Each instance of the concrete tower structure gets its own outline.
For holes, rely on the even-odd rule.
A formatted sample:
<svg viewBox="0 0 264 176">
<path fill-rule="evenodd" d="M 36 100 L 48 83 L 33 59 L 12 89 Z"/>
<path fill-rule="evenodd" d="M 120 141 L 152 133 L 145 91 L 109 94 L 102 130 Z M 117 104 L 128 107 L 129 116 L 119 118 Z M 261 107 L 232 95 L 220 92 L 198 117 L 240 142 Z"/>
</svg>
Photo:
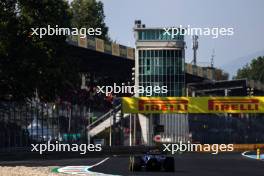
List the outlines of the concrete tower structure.
<svg viewBox="0 0 264 176">
<path fill-rule="evenodd" d="M 135 21 L 135 25 L 134 29 L 136 42 L 135 61 L 135 86 L 167 86 L 168 93 L 153 93 L 152 96 L 159 97 L 168 97 L 185 96 L 185 47 L 184 36 L 180 35 L 172 35 L 165 32 L 164 28 L 148 28 L 139 21 Z M 156 135 L 161 135 L 161 142 L 169 142 L 188 141 L 188 122 L 187 115 L 183 114 L 154 114 L 148 115 L 138 114 L 142 132 L 143 142 L 147 145 L 153 145 L 153 137 Z M 135 96 L 147 96 L 143 93 L 142 94 L 138 94 Z M 178 30 L 184 30 L 183 28 Z"/>
</svg>

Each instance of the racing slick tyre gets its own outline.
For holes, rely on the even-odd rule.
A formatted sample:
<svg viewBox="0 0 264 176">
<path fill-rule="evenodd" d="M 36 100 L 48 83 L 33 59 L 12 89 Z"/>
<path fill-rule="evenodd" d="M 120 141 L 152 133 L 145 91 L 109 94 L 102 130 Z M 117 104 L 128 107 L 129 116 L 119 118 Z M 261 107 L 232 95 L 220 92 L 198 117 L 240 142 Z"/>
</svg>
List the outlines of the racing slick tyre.
<svg viewBox="0 0 264 176">
<path fill-rule="evenodd" d="M 174 158 L 175 157 L 166 157 L 163 164 L 163 167 L 166 172 L 174 172 L 175 171 Z"/>
<path fill-rule="evenodd" d="M 149 159 L 146 165 L 146 171 L 160 171 L 161 169 L 161 163 L 159 162 L 158 161 L 156 158 L 153 158 Z"/>
<path fill-rule="evenodd" d="M 133 171 L 131 172 L 137 171 L 141 171 L 142 162 L 142 158 L 138 156 L 132 156 L 134 157 L 130 157 L 129 167 L 129 171 Z"/>
</svg>

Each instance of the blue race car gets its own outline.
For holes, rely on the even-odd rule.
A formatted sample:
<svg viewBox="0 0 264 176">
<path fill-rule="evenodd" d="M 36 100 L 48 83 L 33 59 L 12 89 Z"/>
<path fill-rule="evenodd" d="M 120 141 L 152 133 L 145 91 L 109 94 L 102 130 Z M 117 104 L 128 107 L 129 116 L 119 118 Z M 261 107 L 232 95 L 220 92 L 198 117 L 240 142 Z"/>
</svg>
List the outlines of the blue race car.
<svg viewBox="0 0 264 176">
<path fill-rule="evenodd" d="M 142 156 L 134 156 L 130 157 L 129 166 L 129 170 L 133 172 L 136 171 L 151 171 L 158 172 L 156 171 L 174 172 L 174 157 L 169 157 L 159 153 L 148 152 Z"/>
</svg>

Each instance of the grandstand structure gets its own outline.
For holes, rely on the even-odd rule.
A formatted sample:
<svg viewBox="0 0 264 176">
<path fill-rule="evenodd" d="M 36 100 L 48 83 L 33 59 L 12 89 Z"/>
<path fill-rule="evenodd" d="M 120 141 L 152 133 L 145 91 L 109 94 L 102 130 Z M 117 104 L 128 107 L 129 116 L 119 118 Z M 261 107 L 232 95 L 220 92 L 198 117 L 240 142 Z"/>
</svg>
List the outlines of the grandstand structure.
<svg viewBox="0 0 264 176">
<path fill-rule="evenodd" d="M 104 61 L 103 65 L 111 63 L 114 63 L 113 59 L 121 59 L 120 69 L 122 69 L 121 71 L 128 71 L 127 77 L 131 78 L 130 76 L 131 70 L 134 66 L 135 62 L 135 49 L 133 48 L 124 46 L 117 43 L 110 43 L 101 39 L 95 38 L 81 38 L 77 36 L 70 36 L 67 38 L 67 42 L 74 47 L 86 49 L 86 50 L 73 51 L 69 53 L 74 53 L 76 57 L 82 57 L 91 59 L 89 61 L 83 60 L 83 62 L 90 64 L 84 64 L 92 67 L 96 68 L 101 65 L 94 65 L 98 63 L 90 63 L 102 58 L 110 58 Z M 185 73 L 186 83 L 196 82 L 200 82 L 204 80 L 209 80 L 216 81 L 227 80 L 227 77 L 221 69 L 213 67 L 203 67 L 195 65 L 189 63 L 185 63 L 184 66 Z M 245 79 L 247 87 L 253 88 L 257 91 L 264 91 L 264 84 L 258 81 Z M 117 70 L 110 69 L 112 75 Z M 97 71 L 100 72 L 101 70 Z"/>
</svg>

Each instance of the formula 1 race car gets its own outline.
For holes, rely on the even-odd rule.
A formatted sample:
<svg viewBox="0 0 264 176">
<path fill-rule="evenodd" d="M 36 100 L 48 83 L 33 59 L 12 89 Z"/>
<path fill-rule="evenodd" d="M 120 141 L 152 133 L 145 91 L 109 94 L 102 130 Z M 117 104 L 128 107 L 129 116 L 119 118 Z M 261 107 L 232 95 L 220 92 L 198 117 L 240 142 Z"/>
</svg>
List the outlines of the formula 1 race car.
<svg viewBox="0 0 264 176">
<path fill-rule="evenodd" d="M 156 171 L 174 172 L 174 157 L 170 157 L 163 155 L 159 153 L 153 153 L 149 152 L 151 153 L 147 153 L 142 156 L 134 156 L 130 157 L 129 166 L 129 170 L 133 172 L 136 171 L 151 171 L 158 172 Z"/>
</svg>

